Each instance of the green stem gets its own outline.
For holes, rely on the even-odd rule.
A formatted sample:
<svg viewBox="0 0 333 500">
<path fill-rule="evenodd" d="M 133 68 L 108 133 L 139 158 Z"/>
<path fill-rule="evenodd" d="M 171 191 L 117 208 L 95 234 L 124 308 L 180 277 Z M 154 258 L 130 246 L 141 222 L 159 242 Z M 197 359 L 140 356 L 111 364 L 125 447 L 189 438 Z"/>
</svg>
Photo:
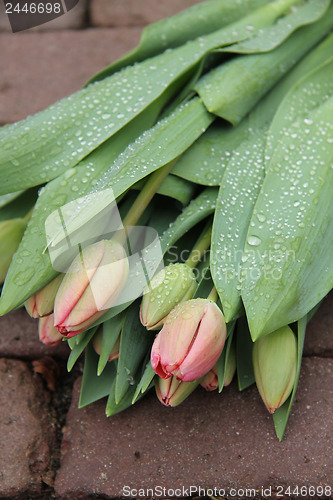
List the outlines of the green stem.
<svg viewBox="0 0 333 500">
<path fill-rule="evenodd" d="M 219 297 L 218 294 L 217 290 L 216 289 L 214 285 L 213 287 L 209 294 L 207 298 L 212 301 L 216 303 L 217 302 Z"/>
<path fill-rule="evenodd" d="M 211 242 L 212 225 L 209 222 L 206 226 L 196 243 L 191 252 L 185 264 L 194 269 L 203 257 L 207 249 L 209 249 Z"/>
<path fill-rule="evenodd" d="M 24 222 L 28 223 L 32 215 L 34 208 L 34 206 L 26 215 L 23 219 Z"/>
<path fill-rule="evenodd" d="M 148 180 L 133 204 L 123 221 L 123 226 L 134 226 L 138 221 L 144 211 L 152 199 L 158 189 L 167 175 L 169 174 L 177 160 L 177 158 L 159 169 L 149 176 Z"/>
</svg>

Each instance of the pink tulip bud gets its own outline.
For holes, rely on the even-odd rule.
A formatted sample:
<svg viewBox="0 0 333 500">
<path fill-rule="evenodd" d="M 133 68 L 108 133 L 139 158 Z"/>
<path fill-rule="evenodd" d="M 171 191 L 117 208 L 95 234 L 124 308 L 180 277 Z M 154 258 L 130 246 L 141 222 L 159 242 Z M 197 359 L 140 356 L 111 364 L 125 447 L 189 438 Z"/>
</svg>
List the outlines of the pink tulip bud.
<svg viewBox="0 0 333 500">
<path fill-rule="evenodd" d="M 186 399 L 196 388 L 199 384 L 199 380 L 191 382 L 183 382 L 179 381 L 176 377 L 169 377 L 167 380 L 156 376 L 155 384 L 155 388 L 157 396 L 161 403 L 166 406 L 172 407 L 176 407 Z"/>
<path fill-rule="evenodd" d="M 94 336 L 92 342 L 93 347 L 96 353 L 96 354 L 100 355 L 102 351 L 103 337 L 103 330 L 101 327 Z M 119 355 L 120 341 L 120 334 L 114 345 L 109 356 L 108 361 L 112 361 L 113 360 L 118 359 Z"/>
<path fill-rule="evenodd" d="M 216 366 L 214 366 L 203 378 L 200 383 L 203 388 L 207 391 L 212 391 L 218 389 L 219 385 L 218 377 L 217 372 Z"/>
<path fill-rule="evenodd" d="M 38 327 L 39 331 L 39 337 L 40 341 L 46 345 L 51 346 L 56 346 L 62 342 L 63 336 L 59 333 L 57 329 L 54 325 L 54 315 L 50 313 L 50 315 L 40 318 Z"/>
<path fill-rule="evenodd" d="M 63 274 L 62 273 L 26 301 L 24 305 L 29 315 L 34 318 L 38 318 L 49 315 L 53 312 L 54 304 L 55 297 L 59 288 L 61 282 L 63 278 Z"/>
<path fill-rule="evenodd" d="M 163 379 L 174 375 L 179 380 L 186 382 L 191 382 L 204 376 L 216 363 L 222 351 L 226 336 L 226 327 L 224 317 L 221 311 L 215 303 L 207 299 L 193 299 L 176 306 L 167 317 L 162 329 L 155 339 L 151 354 L 151 364 L 156 373 Z"/>
<path fill-rule="evenodd" d="M 92 324 L 110 308 L 114 305 L 122 290 L 127 280 L 129 267 L 127 257 L 124 249 L 118 242 L 104 240 L 87 247 L 74 259 L 60 286 L 55 299 L 54 309 L 55 325 L 60 333 L 67 337 L 71 337 L 81 332 Z"/>
<path fill-rule="evenodd" d="M 232 342 L 229 353 L 225 368 L 224 383 L 224 387 L 230 385 L 236 371 L 236 353 L 235 342 Z M 202 387 L 208 391 L 212 391 L 219 388 L 219 382 L 218 378 L 217 365 L 215 365 L 203 378 L 200 383 Z"/>
</svg>

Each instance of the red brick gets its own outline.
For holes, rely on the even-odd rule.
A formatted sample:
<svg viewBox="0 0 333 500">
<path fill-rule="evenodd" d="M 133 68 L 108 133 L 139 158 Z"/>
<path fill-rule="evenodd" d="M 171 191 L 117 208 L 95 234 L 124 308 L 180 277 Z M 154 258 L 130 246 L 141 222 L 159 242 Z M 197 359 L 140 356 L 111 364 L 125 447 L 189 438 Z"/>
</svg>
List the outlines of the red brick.
<svg viewBox="0 0 333 500">
<path fill-rule="evenodd" d="M 51 452 L 55 445 L 55 438 L 56 434 L 54 422 L 48 406 L 49 398 L 48 393 L 44 390 L 43 385 L 39 376 L 33 376 L 25 363 L 19 361 L 0 359 L 0 433 L 1 437 L 0 456 L 0 468 L 1 472 L 0 493 L 0 498 L 19 498 L 26 499 L 41 493 L 43 484 L 52 484 L 53 478 Z"/>
<path fill-rule="evenodd" d="M 202 0 L 164 0 L 157 2 L 154 0 L 144 0 L 140 2 L 136 0 L 91 0 L 90 7 L 90 18 L 92 26 L 143 26 L 158 20 L 175 14 L 197 3 Z"/>
<path fill-rule="evenodd" d="M 333 313 L 332 315 L 333 307 L 333 293 L 331 292 L 323 301 L 320 307 L 309 323 L 307 328 L 304 349 L 304 355 L 309 356 L 313 355 L 320 356 L 333 357 Z"/>
<path fill-rule="evenodd" d="M 24 309 L 19 309 L 0 318 L 0 357 L 13 358 L 19 358 L 29 360 L 33 360 L 41 358 L 45 356 L 51 356 L 55 358 L 66 359 L 70 351 L 67 342 L 55 347 L 49 347 L 40 342 L 38 335 L 38 325 L 37 320 L 31 319 Z"/>
<path fill-rule="evenodd" d="M 81 28 L 85 25 L 87 20 L 88 4 L 88 0 L 80 0 L 78 4 L 74 8 L 64 15 L 46 23 L 36 27 L 29 30 L 29 32 L 36 31 L 49 31 L 65 29 L 77 29 Z M 0 2 L 0 31 L 7 32 L 12 32 L 9 20 L 5 12 L 5 4 L 2 2 Z"/>
<path fill-rule="evenodd" d="M 35 33 L 25 32 L 13 34 L 0 34 L 1 55 L 0 64 L 0 124 L 16 121 L 43 109 L 54 102 L 80 89 L 92 75 L 106 66 L 136 45 L 140 37 L 141 30 L 137 28 L 130 29 L 92 29 L 81 31 L 64 31 L 44 33 Z"/>
<path fill-rule="evenodd" d="M 61 499 L 84 498 L 94 493 L 105 498 L 113 498 L 122 496 L 124 484 L 134 488 L 153 488 L 157 486 L 168 488 L 177 488 L 195 486 L 209 488 L 253 488 L 259 490 L 263 487 L 316 486 L 328 484 L 332 487 L 333 467 L 333 417 L 332 413 L 333 397 L 333 360 L 322 358 L 305 358 L 297 397 L 284 440 L 280 444 L 275 435 L 272 419 L 267 413 L 254 387 L 238 394 L 235 385 L 225 389 L 222 394 L 206 393 L 201 387 L 177 408 L 164 408 L 152 394 L 141 401 L 134 407 L 107 420 L 104 414 L 105 400 L 78 411 L 79 380 L 75 385 L 72 402 L 63 436 L 61 467 L 56 477 L 55 488 Z M 170 497 L 170 492 L 166 492 L 161 498 Z"/>
</svg>

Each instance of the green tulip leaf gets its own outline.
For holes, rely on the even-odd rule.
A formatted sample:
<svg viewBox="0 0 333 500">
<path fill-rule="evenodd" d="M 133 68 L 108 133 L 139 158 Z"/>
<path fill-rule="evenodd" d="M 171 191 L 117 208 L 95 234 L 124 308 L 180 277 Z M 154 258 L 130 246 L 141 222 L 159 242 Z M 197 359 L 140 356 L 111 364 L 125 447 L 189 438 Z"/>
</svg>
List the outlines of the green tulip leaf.
<svg viewBox="0 0 333 500">
<path fill-rule="evenodd" d="M 271 52 L 240 56 L 229 61 L 212 70 L 198 81 L 195 88 L 209 111 L 229 121 L 235 125 L 239 123 L 263 96 L 270 89 L 322 38 L 330 31 L 333 21 L 333 5 L 326 15 L 316 23 L 298 30 L 283 44 Z"/>
<path fill-rule="evenodd" d="M 110 320 L 104 321 L 102 326 L 103 330 L 103 338 L 101 351 L 98 363 L 97 371 L 97 375 L 100 376 L 104 370 L 108 363 L 109 357 L 114 346 L 120 334 L 124 321 L 124 316 L 120 314 Z"/>
<path fill-rule="evenodd" d="M 15 192 L 3 195 L 0 196 L 0 209 L 17 198 L 21 195 L 23 191 L 19 191 Z"/>
<path fill-rule="evenodd" d="M 0 165 L 0 175 L 3 180 L 0 187 L 0 195 L 47 182 L 76 165 L 85 157 L 141 113 L 154 104 L 161 110 L 168 101 L 196 75 L 199 76 L 198 69 L 206 56 L 216 49 L 251 37 L 260 29 L 271 24 L 298 0 L 277 0 L 262 7 L 240 20 L 221 29 L 134 65 L 129 66 L 105 79 L 96 82 L 31 117 L 3 129 L 1 136 Z"/>
<path fill-rule="evenodd" d="M 72 350 L 67 361 L 67 371 L 71 371 L 75 364 L 78 359 L 83 352 L 86 347 L 89 343 L 96 331 L 96 327 L 86 332 L 82 332 L 79 339 L 75 338 L 76 342 L 72 342 L 69 344 Z"/>
<path fill-rule="evenodd" d="M 242 259 L 244 259 L 243 250 L 253 209 L 264 178 L 264 153 L 265 137 L 257 135 L 242 143 L 233 154 L 223 177 L 217 200 L 212 235 L 211 258 L 211 269 L 213 280 L 221 301 L 227 323 L 239 316 L 242 306 L 240 295 L 240 286 Z"/>
<path fill-rule="evenodd" d="M 98 355 L 95 352 L 90 342 L 85 350 L 85 359 L 79 402 L 79 408 L 82 408 L 104 397 L 108 396 L 112 384 L 115 380 L 116 374 L 115 362 L 108 363 L 103 372 L 100 376 L 97 376 Z"/>
<path fill-rule="evenodd" d="M 196 186 L 191 182 L 176 176 L 170 173 L 164 180 L 159 188 L 158 187 L 157 193 L 177 200 L 184 206 L 188 204 L 191 200 L 195 191 Z M 144 185 L 144 180 L 142 180 L 132 186 L 132 190 L 141 190 Z"/>
<path fill-rule="evenodd" d="M 252 354 L 253 344 L 247 322 L 246 317 L 242 316 L 237 322 L 236 339 L 236 347 L 237 369 L 238 388 L 241 391 L 247 388 L 252 385 L 255 381 L 252 358 Z"/>
<path fill-rule="evenodd" d="M 144 371 L 140 380 L 137 386 L 132 400 L 132 404 L 134 404 L 139 398 L 142 395 L 149 389 L 156 374 L 152 367 L 151 363 L 149 358 L 149 361 L 146 363 Z"/>
<path fill-rule="evenodd" d="M 297 120 L 288 128 L 284 128 L 283 142 L 278 143 L 270 160 L 266 177 L 255 206 L 248 233 L 244 253 L 242 288 L 242 297 L 248 318 L 251 334 L 254 340 L 289 323 L 293 323 L 309 312 L 330 290 L 333 282 L 333 269 L 331 255 L 331 250 L 333 243 L 333 207 L 331 199 L 333 184 L 332 160 L 333 156 L 333 96 Z M 301 94 L 298 102 L 301 109 L 304 105 L 305 97 Z"/>
<path fill-rule="evenodd" d="M 141 39 L 139 45 L 133 50 L 95 75 L 89 82 L 90 83 L 107 77 L 125 67 L 152 57 L 157 55 L 168 49 L 177 47 L 189 41 L 217 30 L 237 20 L 255 9 L 265 5 L 267 0 L 243 0 L 235 2 L 234 0 L 210 0 L 193 5 L 173 16 L 163 19 L 151 24 L 143 29 Z"/>
<path fill-rule="evenodd" d="M 236 321 L 227 324 L 227 338 L 221 355 L 216 365 L 217 367 L 217 372 L 219 384 L 219 393 L 221 393 L 224 387 L 225 380 L 227 372 L 228 361 L 231 350 L 231 346 L 234 338 L 234 334 L 236 323 Z"/>
<path fill-rule="evenodd" d="M 255 36 L 243 42 L 238 43 L 225 50 L 229 50 L 233 52 L 244 53 L 265 52 L 273 50 L 285 40 L 297 29 L 308 24 L 312 24 L 321 18 L 326 12 L 331 4 L 330 0 L 309 0 L 304 3 L 297 4 L 288 12 L 282 18 L 278 19 L 275 25 L 264 28 Z"/>
<path fill-rule="evenodd" d="M 126 314 L 124 325 L 121 332 L 120 347 L 118 363 L 116 384 L 115 391 L 115 401 L 118 405 L 126 393 L 130 386 L 134 384 L 134 378 L 141 363 L 148 350 L 150 349 L 153 339 L 141 324 L 139 318 L 139 310 L 138 303 L 136 302 L 131 305 Z"/>
</svg>

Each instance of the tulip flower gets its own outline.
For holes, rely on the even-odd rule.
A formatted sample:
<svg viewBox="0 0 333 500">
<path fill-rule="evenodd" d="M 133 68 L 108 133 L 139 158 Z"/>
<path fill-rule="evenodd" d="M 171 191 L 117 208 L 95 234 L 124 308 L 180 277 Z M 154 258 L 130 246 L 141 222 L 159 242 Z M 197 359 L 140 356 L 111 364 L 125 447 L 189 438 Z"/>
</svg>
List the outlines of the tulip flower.
<svg viewBox="0 0 333 500">
<path fill-rule="evenodd" d="M 217 370 L 215 365 L 203 378 L 200 383 L 201 386 L 207 391 L 212 391 L 218 389 L 219 385 Z"/>
<path fill-rule="evenodd" d="M 295 335 L 289 326 L 285 326 L 259 339 L 254 343 L 253 350 L 253 363 L 255 379 L 257 387 L 265 405 L 270 413 L 274 413 L 286 400 L 290 394 L 294 385 L 296 373 L 297 359 L 297 343 Z"/>
<path fill-rule="evenodd" d="M 24 305 L 29 315 L 34 318 L 38 318 L 49 315 L 53 312 L 54 304 L 55 297 L 59 288 L 61 282 L 63 278 L 63 274 L 62 273 L 26 301 Z"/>
<path fill-rule="evenodd" d="M 155 388 L 157 396 L 160 401 L 163 405 L 171 407 L 175 407 L 182 403 L 196 388 L 199 384 L 199 379 L 192 382 L 184 382 L 180 381 L 175 377 L 169 377 L 167 380 L 156 376 L 155 384 Z"/>
<path fill-rule="evenodd" d="M 103 341 L 103 330 L 104 329 L 100 328 L 93 337 L 92 342 L 93 347 L 96 353 L 99 355 L 101 354 Z M 113 360 L 118 359 L 119 355 L 120 341 L 120 334 L 119 336 L 111 350 L 108 360 L 108 361 L 112 361 Z"/>
<path fill-rule="evenodd" d="M 197 286 L 197 284 L 193 270 L 185 264 L 178 263 L 171 264 L 157 274 L 152 280 L 148 291 L 143 296 L 140 311 L 140 319 L 142 324 L 149 330 L 154 330 L 161 327 L 165 318 L 177 304 L 192 298 Z"/>
<path fill-rule="evenodd" d="M 226 327 L 224 317 L 221 311 L 215 303 L 207 299 L 193 299 L 176 306 L 167 317 L 161 330 L 155 339 L 152 347 L 151 356 L 152 367 L 161 378 L 176 376 L 179 381 L 190 382 L 203 377 L 216 363 L 222 351 L 226 335 Z"/>
<path fill-rule="evenodd" d="M 71 337 L 81 332 L 92 324 L 110 308 L 116 301 L 126 283 L 129 267 L 127 258 L 124 248 L 114 240 L 108 241 L 104 240 L 84 248 L 78 256 L 73 261 L 60 286 L 55 299 L 54 309 L 55 325 L 60 333 L 67 337 Z"/>
<path fill-rule="evenodd" d="M 24 232 L 26 228 L 27 223 L 26 219 L 14 219 L 0 222 L 0 284 L 4 282 L 5 278 L 13 256 L 17 249 L 22 238 Z"/>
<path fill-rule="evenodd" d="M 225 387 L 230 384 L 234 376 L 236 369 L 236 355 L 235 342 L 232 342 L 227 360 L 225 369 L 224 382 L 223 386 Z M 217 366 L 216 365 L 202 378 L 200 383 L 202 387 L 208 391 L 212 391 L 219 388 L 219 382 L 218 377 Z"/>
<path fill-rule="evenodd" d="M 40 317 L 38 327 L 39 333 L 39 337 L 40 341 L 46 345 L 51 346 L 55 346 L 61 343 L 64 337 L 59 333 L 57 329 L 54 325 L 54 314 L 49 315 L 41 318 Z"/>
</svg>

